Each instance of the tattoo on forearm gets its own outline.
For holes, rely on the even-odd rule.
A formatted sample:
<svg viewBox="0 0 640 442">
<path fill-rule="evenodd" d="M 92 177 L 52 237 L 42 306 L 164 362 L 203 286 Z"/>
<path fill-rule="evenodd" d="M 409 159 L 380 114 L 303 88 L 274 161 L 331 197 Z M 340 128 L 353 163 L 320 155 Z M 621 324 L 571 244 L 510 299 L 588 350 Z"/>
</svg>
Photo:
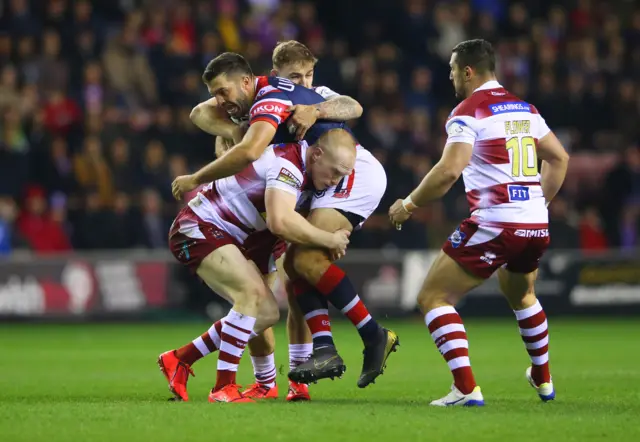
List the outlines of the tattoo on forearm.
<svg viewBox="0 0 640 442">
<path fill-rule="evenodd" d="M 352 98 L 347 96 L 338 96 L 321 103 L 318 106 L 319 114 L 319 118 L 340 121 L 346 121 L 358 118 L 360 117 L 360 106 L 358 102 Z"/>
</svg>

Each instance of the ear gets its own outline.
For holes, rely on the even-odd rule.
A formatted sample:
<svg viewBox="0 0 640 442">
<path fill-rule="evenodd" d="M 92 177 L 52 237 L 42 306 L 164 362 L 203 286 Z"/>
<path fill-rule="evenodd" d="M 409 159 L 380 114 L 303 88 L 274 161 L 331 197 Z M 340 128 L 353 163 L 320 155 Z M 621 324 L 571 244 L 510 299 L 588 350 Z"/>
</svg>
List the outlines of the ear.
<svg viewBox="0 0 640 442">
<path fill-rule="evenodd" d="M 466 80 L 470 80 L 473 74 L 471 67 L 467 66 L 464 68 L 465 74 L 465 78 Z"/>
<path fill-rule="evenodd" d="M 314 146 L 311 157 L 312 157 L 313 160 L 316 161 L 322 156 L 324 152 L 322 148 L 318 146 Z"/>
<path fill-rule="evenodd" d="M 276 69 L 272 69 L 270 72 L 270 76 L 278 76 L 278 73 Z"/>
</svg>

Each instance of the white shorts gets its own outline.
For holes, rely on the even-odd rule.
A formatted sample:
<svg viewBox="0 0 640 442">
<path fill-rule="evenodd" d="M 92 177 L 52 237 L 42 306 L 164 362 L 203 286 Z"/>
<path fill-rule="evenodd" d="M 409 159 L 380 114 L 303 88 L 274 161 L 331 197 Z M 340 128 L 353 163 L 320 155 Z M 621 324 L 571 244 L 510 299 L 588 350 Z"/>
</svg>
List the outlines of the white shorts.
<svg viewBox="0 0 640 442">
<path fill-rule="evenodd" d="M 351 175 L 345 178 L 336 186 L 314 194 L 311 203 L 311 210 L 321 208 L 330 208 L 354 214 L 363 218 L 362 224 L 375 210 L 379 204 L 386 190 L 387 180 L 385 170 L 379 161 L 368 151 L 358 145 L 355 167 Z"/>
</svg>

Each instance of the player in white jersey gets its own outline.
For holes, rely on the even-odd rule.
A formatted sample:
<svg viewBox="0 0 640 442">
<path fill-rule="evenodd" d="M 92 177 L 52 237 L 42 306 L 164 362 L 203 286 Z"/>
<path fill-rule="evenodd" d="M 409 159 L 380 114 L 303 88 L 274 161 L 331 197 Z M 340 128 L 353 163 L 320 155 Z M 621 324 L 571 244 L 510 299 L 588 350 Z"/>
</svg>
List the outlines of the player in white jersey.
<svg viewBox="0 0 640 442">
<path fill-rule="evenodd" d="M 212 183 L 199 192 L 177 216 L 169 233 L 170 248 L 176 259 L 191 269 L 215 292 L 233 304 L 233 308 L 226 317 L 199 338 L 178 349 L 162 353 L 157 362 L 168 380 L 170 389 L 178 399 L 188 400 L 186 386 L 192 363 L 211 352 L 219 349 L 217 381 L 209 397 L 210 402 L 253 402 L 241 394 L 235 378 L 238 365 L 245 347 L 250 338 L 276 323 L 279 317 L 278 307 L 272 292 L 261 276 L 271 271 L 270 259 L 272 248 L 278 241 L 276 235 L 289 242 L 334 250 L 340 255 L 346 248 L 350 232 L 346 230 L 331 232 L 320 230 L 309 223 L 295 211 L 304 202 L 303 193 L 310 189 L 331 187 L 353 171 L 355 160 L 355 141 L 349 132 L 342 129 L 327 131 L 312 147 L 305 142 L 277 145 L 267 148 L 261 157 L 237 175 Z"/>
<path fill-rule="evenodd" d="M 549 244 L 547 205 L 559 191 L 566 174 L 568 156 L 561 144 L 534 107 L 509 93 L 495 79 L 495 56 L 492 46 L 484 40 L 471 40 L 460 43 L 453 49 L 450 75 L 457 97 L 464 100 L 453 110 L 446 123 L 447 142 L 440 160 L 411 194 L 403 200 L 397 200 L 389 210 L 390 220 L 399 227 L 410 217 L 412 211 L 434 199 L 442 197 L 462 173 L 472 216 L 464 221 L 451 235 L 431 267 L 418 296 L 418 303 L 432 337 L 453 374 L 454 382 L 449 394 L 431 403 L 436 406 L 484 406 L 484 399 L 472 373 L 465 328 L 454 306 L 462 297 L 497 271 L 501 289 L 517 318 L 521 335 L 532 362 L 525 375 L 543 401 L 554 400 L 555 394 L 549 370 L 547 319 L 534 291 L 538 262 Z M 538 173 L 538 159 L 542 160 L 542 171 Z"/>
<path fill-rule="evenodd" d="M 319 248 L 291 248 L 287 253 L 288 273 L 301 276 L 295 284 L 286 284 L 290 307 L 287 324 L 289 339 L 290 368 L 294 370 L 312 351 L 310 327 L 315 347 L 333 344 L 326 302 L 312 287 L 331 269 L 330 276 L 339 277 L 327 253 Z M 352 229 L 359 226 L 371 215 L 378 205 L 386 188 L 386 175 L 382 166 L 366 149 L 358 146 L 355 172 L 336 187 L 314 194 L 311 204 L 310 222 L 317 227 L 331 231 L 339 228 Z M 295 83 L 314 90 L 328 101 L 314 105 L 297 105 L 290 109 L 293 113 L 288 122 L 292 131 L 296 131 L 300 139 L 318 119 L 345 121 L 360 117 L 362 107 L 352 98 L 340 95 L 326 87 L 313 88 L 313 77 L 316 60 L 307 47 L 295 40 L 279 43 L 274 50 L 272 75 L 287 78 Z M 213 99 L 197 106 L 192 113 L 194 123 L 208 133 L 219 135 L 216 140 L 216 151 L 219 156 L 241 138 L 242 127 L 230 122 L 228 116 L 220 111 Z M 263 372 L 274 371 L 273 355 L 275 342 L 272 331 L 268 330 L 249 344 L 257 382 L 243 392 L 256 398 L 277 397 L 277 390 L 259 381 Z M 309 399 L 307 385 L 297 382 L 290 382 L 287 400 Z M 369 379 L 378 375 L 382 369 L 375 358 L 369 358 Z M 366 315 L 366 309 L 354 308 L 346 314 L 356 324 L 360 323 L 358 314 Z M 298 301 L 304 305 L 305 319 L 301 315 Z M 292 292 L 297 291 L 297 301 Z M 234 139 L 224 141 L 223 137 Z M 385 344 L 384 354 L 388 354 Z"/>
</svg>

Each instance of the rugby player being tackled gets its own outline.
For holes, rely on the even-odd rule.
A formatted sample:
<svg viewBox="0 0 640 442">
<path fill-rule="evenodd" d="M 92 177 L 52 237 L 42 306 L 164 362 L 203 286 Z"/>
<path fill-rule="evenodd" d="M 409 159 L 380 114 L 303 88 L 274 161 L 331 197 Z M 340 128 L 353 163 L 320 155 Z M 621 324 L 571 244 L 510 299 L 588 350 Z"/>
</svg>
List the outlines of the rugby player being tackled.
<svg viewBox="0 0 640 442">
<path fill-rule="evenodd" d="M 238 143 L 223 156 L 194 175 L 178 177 L 172 186 L 177 197 L 203 183 L 223 177 L 242 169 L 271 142 L 290 141 L 300 135 L 311 144 L 325 131 L 338 127 L 343 128 L 345 123 L 330 120 L 347 120 L 361 115 L 361 108 L 353 99 L 339 96 L 327 88 L 310 89 L 297 85 L 285 78 L 253 76 L 250 67 L 240 55 L 227 53 L 220 56 L 210 63 L 203 77 L 214 98 L 196 107 L 192 114 L 193 121 L 206 132 L 232 139 Z M 328 250 L 315 247 L 291 247 L 286 256 L 287 273 L 292 277 L 296 299 L 313 337 L 313 356 L 301 365 L 292 352 L 305 345 L 295 339 L 304 338 L 305 333 L 295 329 L 292 324 L 305 324 L 295 318 L 297 308 L 293 307 L 289 313 L 290 353 L 292 387 L 306 390 L 306 383 L 329 377 L 340 376 L 346 368 L 333 343 L 328 312 L 328 301 L 343 312 L 356 327 L 364 343 L 364 360 L 358 387 L 366 387 L 381 374 L 390 353 L 398 344 L 397 335 L 379 325 L 370 315 L 347 276 L 333 262 Z M 350 231 L 362 224 L 376 208 L 386 188 L 386 176 L 380 163 L 365 149 L 358 145 L 355 171 L 331 189 L 315 193 L 308 220 L 317 227 L 327 231 L 335 231 L 343 228 Z M 305 46 L 297 42 L 284 42 L 274 50 L 274 72 L 310 86 L 316 60 Z M 251 354 L 258 358 L 270 357 L 271 370 L 275 371 L 272 333 L 250 341 Z M 245 135 L 237 124 L 247 114 L 250 118 L 250 126 Z M 264 398 L 271 387 L 258 382 L 253 388 Z M 267 369 L 255 370 L 259 382 L 259 372 Z M 327 102 L 320 94 L 328 97 Z"/>
</svg>

